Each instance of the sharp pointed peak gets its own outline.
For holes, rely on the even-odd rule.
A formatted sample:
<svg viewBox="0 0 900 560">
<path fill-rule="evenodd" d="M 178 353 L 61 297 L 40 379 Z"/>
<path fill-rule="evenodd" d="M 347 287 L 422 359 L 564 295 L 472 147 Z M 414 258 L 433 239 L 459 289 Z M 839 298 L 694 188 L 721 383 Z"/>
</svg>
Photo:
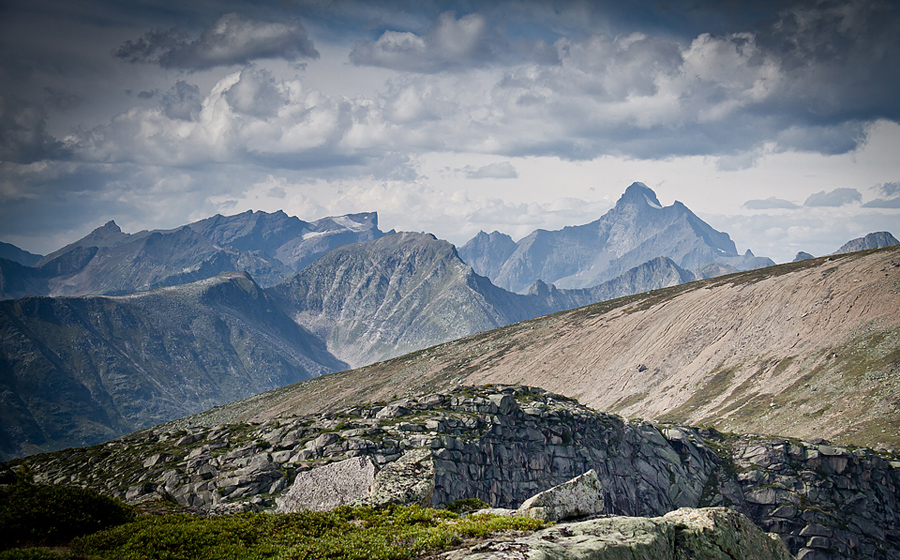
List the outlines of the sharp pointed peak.
<svg viewBox="0 0 900 560">
<path fill-rule="evenodd" d="M 111 220 L 102 226 L 95 229 L 95 231 L 106 231 L 121 232 L 121 228 L 118 226 L 114 220 Z"/>
<path fill-rule="evenodd" d="M 654 191 L 642 182 L 634 182 L 627 188 L 619 200 L 619 203 L 642 203 L 652 207 L 658 208 L 662 207 Z"/>
</svg>

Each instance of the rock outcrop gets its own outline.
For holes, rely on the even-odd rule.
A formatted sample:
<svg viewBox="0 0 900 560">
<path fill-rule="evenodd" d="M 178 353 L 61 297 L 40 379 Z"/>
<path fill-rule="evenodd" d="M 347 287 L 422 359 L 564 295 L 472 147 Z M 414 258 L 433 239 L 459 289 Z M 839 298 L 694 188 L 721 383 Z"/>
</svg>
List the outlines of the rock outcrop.
<svg viewBox="0 0 900 560">
<path fill-rule="evenodd" d="M 604 514 L 657 517 L 683 507 L 725 506 L 744 514 L 765 531 L 778 534 L 790 551 L 816 558 L 887 560 L 900 554 L 900 458 L 890 454 L 773 437 L 724 435 L 712 430 L 628 420 L 591 410 L 570 399 L 528 387 L 486 386 L 405 398 L 315 416 L 285 417 L 263 423 L 208 427 L 192 425 L 189 418 L 95 447 L 29 457 L 14 464 L 26 464 L 38 481 L 81 485 L 134 501 L 163 494 L 199 512 L 271 509 L 299 475 L 350 458 L 368 458 L 383 474 L 404 454 L 426 466 L 405 471 L 421 473 L 407 480 L 428 494 L 433 479 L 430 503 L 437 506 L 463 498 L 478 498 L 495 507 L 516 508 L 533 495 L 594 469 L 600 483 Z"/>
<path fill-rule="evenodd" d="M 778 538 L 767 535 L 741 514 L 724 508 L 706 508 L 702 509 L 680 509 L 657 518 L 621 517 L 609 517 L 574 523 L 564 523 L 512 541 L 493 541 L 442 554 L 438 557 L 445 560 L 663 560 L 789 560 L 793 558 Z"/>
<path fill-rule="evenodd" d="M 414 449 L 407 452 L 398 459 L 389 463 L 377 473 L 372 490 L 360 503 L 379 507 L 392 504 L 431 506 L 435 488 L 435 463 L 430 449 Z"/>
<path fill-rule="evenodd" d="M 602 513 L 604 509 L 602 486 L 597 476 L 597 472 L 593 469 L 566 482 L 539 493 L 526 500 L 515 512 L 519 515 L 554 522 L 577 517 L 585 517 Z"/>
</svg>

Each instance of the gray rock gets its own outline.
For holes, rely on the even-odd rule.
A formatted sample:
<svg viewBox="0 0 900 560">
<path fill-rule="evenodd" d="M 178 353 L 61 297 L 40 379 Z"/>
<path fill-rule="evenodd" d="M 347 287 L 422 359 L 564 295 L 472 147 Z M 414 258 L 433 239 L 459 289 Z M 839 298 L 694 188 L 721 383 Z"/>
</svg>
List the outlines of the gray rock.
<svg viewBox="0 0 900 560">
<path fill-rule="evenodd" d="M 298 474 L 289 490 L 277 503 L 276 513 L 289 513 L 303 510 L 324 511 L 362 499 L 368 496 L 375 481 L 375 466 L 368 457 L 358 457 L 336 462 Z"/>
<path fill-rule="evenodd" d="M 370 494 L 361 502 L 369 505 L 382 506 L 393 503 L 409 505 L 416 504 L 430 506 L 435 487 L 435 466 L 430 449 L 412 449 L 393 462 L 386 465 L 375 477 L 374 485 Z"/>
<path fill-rule="evenodd" d="M 528 536 L 509 541 L 489 542 L 446 553 L 438 557 L 447 560 L 486 560 L 490 559 L 525 560 L 663 560 L 685 559 L 700 560 L 729 560 L 740 558 L 759 560 L 793 560 L 780 540 L 764 533 L 743 515 L 725 508 L 690 509 L 684 508 L 658 518 L 616 517 L 601 518 L 575 523 L 562 523 Z"/>
<path fill-rule="evenodd" d="M 171 456 L 165 453 L 161 453 L 159 454 L 155 454 L 149 457 L 143 462 L 143 466 L 146 468 L 157 466 L 167 461 Z"/>
<path fill-rule="evenodd" d="M 575 517 L 581 517 L 602 513 L 604 509 L 603 489 L 596 472 L 593 469 L 567 482 L 544 491 L 530 498 L 523 503 L 518 510 L 518 515 L 546 520 L 554 522 Z"/>
</svg>

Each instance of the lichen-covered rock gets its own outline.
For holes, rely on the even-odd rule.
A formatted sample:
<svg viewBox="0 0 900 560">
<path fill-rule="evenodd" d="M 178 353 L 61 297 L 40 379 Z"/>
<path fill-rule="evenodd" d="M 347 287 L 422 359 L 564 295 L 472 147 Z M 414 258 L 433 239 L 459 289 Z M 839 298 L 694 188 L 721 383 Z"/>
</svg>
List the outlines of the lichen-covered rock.
<svg viewBox="0 0 900 560">
<path fill-rule="evenodd" d="M 541 519 L 553 522 L 576 517 L 582 517 L 602 513 L 604 509 L 604 502 L 601 483 L 595 470 L 591 470 L 571 480 L 539 493 L 525 501 L 518 510 L 518 515 Z"/>
<path fill-rule="evenodd" d="M 764 533 L 743 515 L 725 508 L 687 509 L 683 508 L 662 517 L 652 518 L 628 517 L 608 517 L 573 523 L 562 523 L 534 534 L 511 541 L 481 543 L 472 547 L 446 553 L 439 557 L 445 560 L 724 560 L 793 560 L 782 542 Z"/>
<path fill-rule="evenodd" d="M 663 520 L 671 524 L 675 530 L 675 559 L 696 560 L 727 560 L 731 559 L 788 560 L 793 558 L 778 537 L 764 533 L 745 516 L 726 508 L 706 508 L 700 509 L 682 508 L 663 516 Z"/>
<path fill-rule="evenodd" d="M 372 489 L 369 495 L 361 501 L 366 505 L 381 506 L 390 504 L 419 505 L 426 506 L 430 505 L 435 486 L 435 472 L 434 463 L 430 450 L 426 449 L 416 449 L 406 453 L 394 462 L 390 463 L 377 473 Z"/>
<path fill-rule="evenodd" d="M 298 473 L 291 487 L 279 501 L 276 511 L 280 513 L 289 513 L 301 510 L 325 511 L 363 499 L 368 496 L 376 480 L 376 471 L 374 463 L 367 457 L 356 457 L 336 462 L 304 472 Z"/>
</svg>

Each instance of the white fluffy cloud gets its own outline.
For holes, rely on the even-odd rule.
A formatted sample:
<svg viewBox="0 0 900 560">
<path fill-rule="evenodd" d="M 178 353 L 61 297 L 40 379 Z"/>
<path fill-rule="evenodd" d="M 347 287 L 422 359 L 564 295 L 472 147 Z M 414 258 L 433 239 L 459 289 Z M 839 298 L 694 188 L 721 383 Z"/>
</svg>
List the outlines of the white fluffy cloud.
<svg viewBox="0 0 900 560">
<path fill-rule="evenodd" d="M 428 73 L 451 69 L 466 69 L 489 58 L 489 47 L 487 37 L 488 23 L 484 15 L 478 13 L 468 14 L 457 19 L 453 12 L 444 12 L 428 31 L 421 35 L 410 32 L 386 31 L 374 42 L 358 42 L 350 54 L 350 59 L 354 64 L 377 66 L 407 71 Z"/>
</svg>

